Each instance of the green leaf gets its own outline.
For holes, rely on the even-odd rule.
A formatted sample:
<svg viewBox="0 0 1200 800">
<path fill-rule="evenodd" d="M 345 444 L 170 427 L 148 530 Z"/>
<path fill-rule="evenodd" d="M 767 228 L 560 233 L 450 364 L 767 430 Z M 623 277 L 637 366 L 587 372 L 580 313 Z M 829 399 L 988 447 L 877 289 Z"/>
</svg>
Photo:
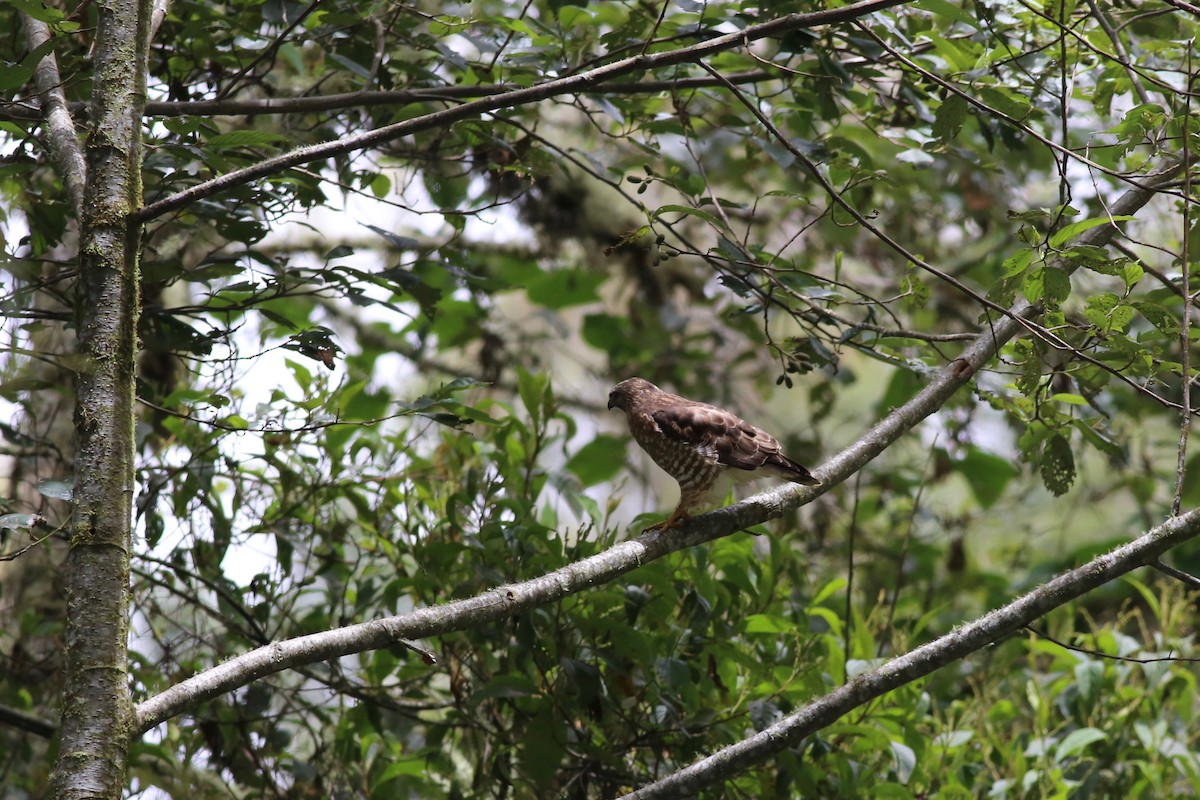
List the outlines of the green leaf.
<svg viewBox="0 0 1200 800">
<path fill-rule="evenodd" d="M 1104 453 L 1109 457 L 1120 461 L 1126 459 L 1126 454 L 1122 447 L 1112 439 L 1108 432 L 1100 427 L 1103 423 L 1102 419 L 1095 420 L 1091 423 L 1082 419 L 1074 419 L 1073 423 L 1075 428 L 1079 430 L 1085 440 L 1099 451 Z"/>
<path fill-rule="evenodd" d="M 1083 406 L 1088 404 L 1087 399 L 1078 394 L 1070 393 L 1057 393 L 1048 398 L 1053 402 L 1058 402 L 1070 405 Z"/>
<path fill-rule="evenodd" d="M 11 92 L 19 89 L 30 81 L 34 72 L 34 68 L 20 65 L 5 65 L 3 69 L 0 69 L 0 91 Z"/>
<path fill-rule="evenodd" d="M 697 217 L 713 224 L 721 224 L 720 218 L 715 214 L 693 207 L 674 204 L 668 204 L 658 208 L 653 212 L 653 216 L 657 219 L 663 214 L 672 212 Z"/>
<path fill-rule="evenodd" d="M 582 337 L 585 342 L 596 349 L 611 352 L 622 349 L 627 345 L 630 337 L 630 325 L 627 317 L 613 315 L 605 313 L 587 314 L 583 321 L 581 332 Z"/>
<path fill-rule="evenodd" d="M 1090 218 L 1065 225 L 1050 237 L 1049 242 L 1050 247 L 1057 248 L 1086 231 L 1101 225 L 1105 225 L 1114 222 L 1130 220 L 1134 218 L 1127 215 L 1118 215 L 1109 217 Z"/>
<path fill-rule="evenodd" d="M 524 406 L 535 426 L 538 427 L 543 417 L 543 410 L 550 392 L 549 385 L 549 377 L 543 373 L 532 373 L 520 367 L 517 371 L 518 379 L 518 390 Z"/>
<path fill-rule="evenodd" d="M 966 119 L 969 107 L 965 99 L 956 93 L 950 93 L 938 108 L 932 128 L 933 135 L 944 142 L 949 142 L 959 134 Z"/>
<path fill-rule="evenodd" d="M 1023 294 L 1029 302 L 1034 303 L 1043 300 L 1049 303 L 1056 304 L 1066 299 L 1070 293 L 1070 281 L 1066 272 L 1055 267 L 1037 266 L 1027 272 L 1024 279 L 1022 287 Z"/>
<path fill-rule="evenodd" d="M 4 0 L 7 4 L 12 6 L 36 20 L 47 23 L 53 26 L 65 18 L 64 12 L 55 6 L 35 0 Z"/>
<path fill-rule="evenodd" d="M 578 477 L 585 488 L 611 479 L 625 467 L 626 443 L 624 438 L 602 433 L 577 451 L 566 464 L 566 468 Z"/>
<path fill-rule="evenodd" d="M 1038 252 L 1032 248 L 1023 248 L 1005 259 L 1002 264 L 1003 271 L 1002 278 L 1010 278 L 1023 272 L 1032 262 Z"/>
<path fill-rule="evenodd" d="M 1007 484 L 1019 473 L 1011 461 L 971 445 L 964 456 L 955 466 L 967 481 L 976 499 L 984 509 L 989 508 L 1002 496 Z"/>
<path fill-rule="evenodd" d="M 1042 452 L 1040 472 L 1045 486 L 1054 496 L 1061 496 L 1070 489 L 1076 476 L 1075 463 L 1069 441 L 1061 434 L 1054 434 L 1048 439 Z"/>
<path fill-rule="evenodd" d="M 606 280 L 605 273 L 582 269 L 559 269 L 544 274 L 540 279 L 536 279 L 527 286 L 527 295 L 531 301 L 547 308 L 555 310 L 596 301 L 599 299 L 598 287 Z"/>
<path fill-rule="evenodd" d="M 1061 760 L 1082 751 L 1095 742 L 1107 740 L 1109 736 L 1105 732 L 1096 728 L 1089 727 L 1074 730 L 1065 737 L 1058 745 L 1055 752 L 1055 760 Z"/>
<path fill-rule="evenodd" d="M 250 129 L 225 132 L 211 137 L 204 141 L 204 146 L 212 149 L 241 147 L 248 146 L 266 146 L 289 141 L 287 137 L 274 132 Z"/>
<path fill-rule="evenodd" d="M 944 0 L 918 0 L 913 6 L 943 17 L 952 22 L 957 22 L 965 24 L 979 30 L 979 23 L 974 17 L 966 12 L 961 5 Z"/>
<path fill-rule="evenodd" d="M 386 197 L 391 193 L 392 185 L 391 179 L 385 174 L 379 173 L 374 176 L 370 182 L 369 186 L 372 193 L 376 198 L 382 198 Z"/>
<path fill-rule="evenodd" d="M 821 604 L 835 593 L 847 587 L 849 584 L 847 580 L 843 578 L 836 578 L 830 580 L 821 587 L 813 597 L 811 604 L 816 605 Z"/>
<path fill-rule="evenodd" d="M 471 704 L 477 704 L 483 700 L 491 698 L 513 698 L 535 696 L 538 692 L 538 687 L 527 675 L 496 675 L 484 685 L 472 692 L 470 699 Z"/>
<path fill-rule="evenodd" d="M 901 292 L 908 295 L 906 299 L 906 304 L 913 308 L 922 308 L 927 305 L 930 295 L 930 291 L 928 287 L 911 269 L 901 281 L 900 288 Z"/>
<path fill-rule="evenodd" d="M 887 414 L 893 409 L 902 405 L 924 388 L 926 382 L 921 376 L 911 369 L 894 369 L 883 394 L 876 406 L 876 413 L 880 415 Z"/>
<path fill-rule="evenodd" d="M 935 747 L 946 749 L 955 749 L 960 748 L 971 742 L 974 737 L 974 732 L 970 730 L 954 730 L 941 733 L 934 737 L 932 744 Z"/>
<path fill-rule="evenodd" d="M 980 97 L 985 104 L 1014 120 L 1021 121 L 1028 115 L 1031 109 L 1031 104 L 1029 98 L 1007 89 L 993 86 L 985 86 L 980 91 Z"/>
<path fill-rule="evenodd" d="M 1060 303 L 1069 297 L 1071 290 L 1070 280 L 1066 271 L 1055 267 L 1047 267 L 1044 272 L 1045 293 L 1044 297 L 1048 302 Z"/>
<path fill-rule="evenodd" d="M 1039 302 L 1043 298 L 1045 291 L 1045 276 L 1046 268 L 1041 265 L 1027 272 L 1022 283 L 1022 292 L 1026 299 L 1031 303 Z"/>
<path fill-rule="evenodd" d="M 1129 300 L 1130 304 L 1164 335 L 1170 338 L 1178 337 L 1181 325 L 1178 319 L 1162 305 L 1154 301 L 1148 300 Z"/>
<path fill-rule="evenodd" d="M 758 613 L 746 616 L 744 631 L 749 634 L 778 634 L 796 630 L 796 625 L 785 617 L 775 614 Z"/>
<path fill-rule="evenodd" d="M 1103 684 L 1104 666 L 1099 660 L 1085 659 L 1077 664 L 1074 670 L 1079 699 L 1084 703 L 1089 705 L 1095 702 L 1100 689 Z"/>
<path fill-rule="evenodd" d="M 399 759 L 388 765 L 373 782 L 375 786 L 381 786 L 403 776 L 418 777 L 425 775 L 429 770 L 429 760 L 424 756 L 407 756 Z"/>
<path fill-rule="evenodd" d="M 452 211 L 456 209 L 465 201 L 470 184 L 467 179 L 453 176 L 440 175 L 430 172 L 423 172 L 422 176 L 425 189 L 438 207 L 445 211 Z"/>
</svg>

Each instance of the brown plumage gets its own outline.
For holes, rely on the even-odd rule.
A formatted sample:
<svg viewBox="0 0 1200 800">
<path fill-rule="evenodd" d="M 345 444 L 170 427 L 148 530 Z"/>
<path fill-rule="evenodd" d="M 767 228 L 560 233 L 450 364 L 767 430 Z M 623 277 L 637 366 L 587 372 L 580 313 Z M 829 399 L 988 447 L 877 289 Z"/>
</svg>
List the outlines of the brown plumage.
<svg viewBox="0 0 1200 800">
<path fill-rule="evenodd" d="M 624 411 L 633 437 L 655 462 L 679 483 L 681 495 L 679 505 L 667 519 L 650 529 L 670 528 L 689 516 L 690 510 L 707 498 L 722 476 L 727 474 L 736 479 L 750 480 L 768 475 L 807 485 L 821 484 L 807 469 L 786 456 L 775 438 L 726 410 L 665 392 L 646 380 L 637 377 L 624 380 L 610 391 L 608 409 L 618 408 Z"/>
</svg>

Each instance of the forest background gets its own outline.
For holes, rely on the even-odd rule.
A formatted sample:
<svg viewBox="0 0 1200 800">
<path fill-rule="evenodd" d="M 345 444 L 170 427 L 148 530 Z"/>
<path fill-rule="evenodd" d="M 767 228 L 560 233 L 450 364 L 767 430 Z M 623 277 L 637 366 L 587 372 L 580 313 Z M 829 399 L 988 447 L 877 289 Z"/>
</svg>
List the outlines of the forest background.
<svg viewBox="0 0 1200 800">
<path fill-rule="evenodd" d="M 0 4 L 0 234 L 4 247 L 0 545 L 0 795 L 7 797 L 1010 797 L 1170 797 L 1200 793 L 1194 591 L 1200 584 L 1200 466 L 1188 437 L 1195 414 L 1196 98 L 1198 8 L 1182 0 L 1001 2 L 514 2 L 4 0 Z M 771 489 L 666 532 L 640 532 L 672 508 L 674 491 L 605 407 L 608 387 L 631 374 L 732 409 L 774 432 L 825 484 Z"/>
</svg>

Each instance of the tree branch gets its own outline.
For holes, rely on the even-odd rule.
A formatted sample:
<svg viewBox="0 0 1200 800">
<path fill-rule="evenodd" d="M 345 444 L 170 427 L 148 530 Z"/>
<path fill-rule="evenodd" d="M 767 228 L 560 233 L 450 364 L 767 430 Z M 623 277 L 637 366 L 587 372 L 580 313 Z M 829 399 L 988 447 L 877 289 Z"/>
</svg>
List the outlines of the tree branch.
<svg viewBox="0 0 1200 800">
<path fill-rule="evenodd" d="M 52 51 L 42 57 L 35 68 L 35 83 L 41 98 L 41 111 L 47 125 L 50 154 L 59 171 L 76 220 L 81 217 L 84 205 L 84 190 L 87 172 L 86 161 L 64 93 L 56 57 Z M 47 24 L 22 12 L 21 16 L 30 50 L 34 50 L 50 40 L 51 34 Z"/>
<path fill-rule="evenodd" d="M 48 739 L 53 738 L 58 730 L 57 725 L 53 722 L 17 709 L 6 706 L 0 705 L 0 722 L 15 728 L 40 737 Z"/>
<path fill-rule="evenodd" d="M 201 183 L 145 206 L 136 215 L 138 221 L 144 222 L 227 189 L 245 184 L 295 166 L 379 144 L 421 131 L 444 127 L 485 112 L 532 103 L 560 95 L 592 91 L 597 84 L 630 73 L 695 61 L 761 39 L 787 32 L 850 21 L 881 10 L 903 4 L 906 0 L 861 0 L 848 6 L 809 13 L 791 14 L 677 50 L 633 56 L 580 73 L 528 87 L 519 88 L 355 135 L 301 148 Z"/>
<path fill-rule="evenodd" d="M 392 645 L 403 639 L 421 639 L 492 622 L 562 598 L 613 579 L 659 557 L 766 522 L 812 500 L 848 478 L 928 416 L 936 411 L 1014 336 L 1036 308 L 1022 299 L 1003 317 L 973 341 L 918 394 L 886 416 L 859 439 L 813 473 L 823 482 L 819 487 L 785 486 L 753 496 L 742 502 L 693 518 L 677 529 L 647 532 L 596 555 L 532 580 L 501 587 L 478 596 L 387 618 L 278 642 L 239 656 L 190 678 L 137 705 L 135 736 L 202 702 L 288 668 Z M 1112 204 L 1113 214 L 1131 214 L 1155 196 L 1151 190 L 1134 187 Z M 1097 226 L 1079 237 L 1082 244 L 1101 245 L 1117 232 L 1114 226 Z"/>
<path fill-rule="evenodd" d="M 1132 570 L 1153 563 L 1163 552 L 1200 534 L 1200 508 L 1151 529 L 1137 539 L 1056 578 L 1015 601 L 902 656 L 892 659 L 879 669 L 861 675 L 750 738 L 722 750 L 659 781 L 625 795 L 623 800 L 645 800 L 689 796 L 799 743 L 802 738 L 829 725 L 853 709 L 996 642 L 1056 608 Z"/>
<path fill-rule="evenodd" d="M 359 91 L 310 96 L 170 101 L 148 101 L 144 112 L 149 117 L 278 115 L 313 113 L 366 107 L 387 106 L 398 108 L 408 105 L 433 101 L 451 101 L 460 102 L 501 95 L 519 88 L 515 85 L 493 84 L 460 85 L 398 90 Z M 720 84 L 709 77 L 698 76 L 689 78 L 606 83 L 588 90 L 589 95 L 645 94 L 712 87 Z M 42 118 L 37 106 L 0 103 L 0 119 L 16 121 L 37 121 Z M 764 69 L 730 74 L 727 78 L 729 82 L 739 85 L 775 79 L 775 75 Z M 87 103 L 70 101 L 66 106 L 73 115 L 87 114 Z M 156 0 L 155 15 L 166 13 L 167 0 Z"/>
</svg>

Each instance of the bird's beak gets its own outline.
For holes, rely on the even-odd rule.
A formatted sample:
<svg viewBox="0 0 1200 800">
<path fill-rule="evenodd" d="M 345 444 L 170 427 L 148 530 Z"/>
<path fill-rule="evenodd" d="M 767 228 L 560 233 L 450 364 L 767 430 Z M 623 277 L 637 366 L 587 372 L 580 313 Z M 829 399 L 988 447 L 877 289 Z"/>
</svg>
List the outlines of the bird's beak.
<svg viewBox="0 0 1200 800">
<path fill-rule="evenodd" d="M 608 410 L 613 410 L 615 406 L 611 398 L 610 398 L 607 405 Z"/>
</svg>

